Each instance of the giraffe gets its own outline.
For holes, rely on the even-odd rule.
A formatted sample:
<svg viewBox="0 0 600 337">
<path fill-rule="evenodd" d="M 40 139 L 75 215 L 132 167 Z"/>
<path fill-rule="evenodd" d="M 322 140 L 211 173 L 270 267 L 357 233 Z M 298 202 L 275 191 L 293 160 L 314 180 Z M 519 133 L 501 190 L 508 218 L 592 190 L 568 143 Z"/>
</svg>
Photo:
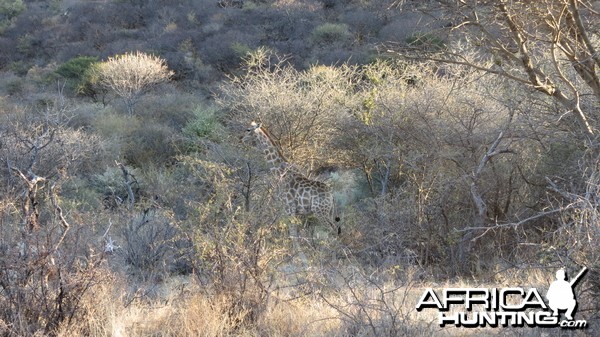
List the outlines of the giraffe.
<svg viewBox="0 0 600 337">
<path fill-rule="evenodd" d="M 247 144 L 252 144 L 263 153 L 272 174 L 280 179 L 279 184 L 280 189 L 279 196 L 284 201 L 286 213 L 290 216 L 294 216 L 313 215 L 318 218 L 321 223 L 329 225 L 339 235 L 342 229 L 334 223 L 340 220 L 335 214 L 335 207 L 333 195 L 330 187 L 326 183 L 308 178 L 285 160 L 279 149 L 268 134 L 260 124 L 253 121 L 247 129 L 246 133 L 242 139 L 242 143 Z"/>
</svg>

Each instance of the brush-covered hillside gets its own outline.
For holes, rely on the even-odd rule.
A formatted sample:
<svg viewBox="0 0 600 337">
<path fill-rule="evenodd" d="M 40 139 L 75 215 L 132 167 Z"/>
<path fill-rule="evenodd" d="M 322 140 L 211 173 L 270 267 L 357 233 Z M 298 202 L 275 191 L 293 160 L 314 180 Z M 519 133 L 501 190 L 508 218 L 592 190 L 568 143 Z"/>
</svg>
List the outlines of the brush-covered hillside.
<svg viewBox="0 0 600 337">
<path fill-rule="evenodd" d="M 562 267 L 570 279 L 586 266 L 588 270 L 573 287 L 578 303 L 575 319 L 588 327 L 569 331 L 576 335 L 598 335 L 600 277 L 600 57 L 600 2 L 591 0 L 497 1 L 224 0 L 174 1 L 105 0 L 99 1 L 67 0 L 38 1 L 0 0 L 0 336 L 463 336 L 467 335 L 560 336 L 566 332 L 558 326 L 540 329 L 534 323 L 471 327 L 439 324 L 437 309 L 415 310 L 426 289 L 535 287 L 543 295 Z M 449 313 L 465 312 L 465 304 L 454 303 Z"/>
</svg>

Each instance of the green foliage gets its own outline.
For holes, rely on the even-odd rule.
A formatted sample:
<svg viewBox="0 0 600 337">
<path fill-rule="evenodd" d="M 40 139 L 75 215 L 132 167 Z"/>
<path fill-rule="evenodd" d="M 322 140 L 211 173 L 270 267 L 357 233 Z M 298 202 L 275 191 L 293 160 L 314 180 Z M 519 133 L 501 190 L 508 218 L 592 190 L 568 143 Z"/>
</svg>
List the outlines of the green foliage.
<svg viewBox="0 0 600 337">
<path fill-rule="evenodd" d="M 252 49 L 247 45 L 243 43 L 237 42 L 233 42 L 230 47 L 235 54 L 236 55 L 241 58 L 242 58 L 252 51 Z"/>
<path fill-rule="evenodd" d="M 197 106 L 203 104 L 204 100 L 195 93 L 183 93 L 176 90 L 170 90 L 173 88 L 167 87 L 159 94 L 150 94 L 145 96 L 138 104 L 138 109 L 144 112 L 144 120 L 151 120 L 157 123 L 171 127 L 178 132 L 182 130 L 189 121 L 193 119 L 194 115 L 193 111 L 195 110 Z"/>
<path fill-rule="evenodd" d="M 128 116 L 117 114 L 109 110 L 99 115 L 92 121 L 92 128 L 101 136 L 111 140 L 109 145 L 107 151 L 117 158 L 124 158 L 127 163 L 135 167 L 145 167 L 145 168 L 165 165 L 171 163 L 176 155 L 178 155 L 183 144 L 183 139 L 178 131 L 172 127 L 154 119 L 150 118 L 143 120 L 135 116 Z"/>
<path fill-rule="evenodd" d="M 17 38 L 16 49 L 18 52 L 28 56 L 28 57 L 32 57 L 36 52 L 36 48 L 35 44 L 36 40 L 32 34 L 25 34 Z"/>
<path fill-rule="evenodd" d="M 80 212 L 96 211 L 101 209 L 102 207 L 101 203 L 103 199 L 102 193 L 86 179 L 79 177 L 73 177 L 65 182 L 62 187 L 63 197 L 63 202 L 65 205 L 65 211 Z"/>
<path fill-rule="evenodd" d="M 98 63 L 98 58 L 93 56 L 79 56 L 68 61 L 57 68 L 56 73 L 66 79 L 70 90 L 78 94 L 94 98 L 98 95 L 97 90 L 94 85 L 97 81 L 94 70 Z"/>
<path fill-rule="evenodd" d="M 26 6 L 22 0 L 0 0 L 0 34 L 4 33 L 4 32 L 11 24 L 13 19 L 23 12 L 26 8 Z"/>
<path fill-rule="evenodd" d="M 6 84 L 6 91 L 8 95 L 19 95 L 23 92 L 25 84 L 23 80 L 21 79 L 15 79 Z"/>
<path fill-rule="evenodd" d="M 107 168 L 104 172 L 92 176 L 90 180 L 90 186 L 94 191 L 100 195 L 104 208 L 113 209 L 117 208 L 121 205 L 127 203 L 128 193 L 122 170 L 115 166 Z M 134 197 L 139 191 L 140 187 L 138 182 L 132 185 L 132 190 L 134 193 Z M 138 177 L 138 173 L 133 168 L 127 168 L 134 177 Z"/>
<path fill-rule="evenodd" d="M 92 123 L 92 129 L 104 138 L 112 140 L 114 146 L 118 144 L 126 135 L 130 133 L 133 128 L 137 128 L 141 126 L 141 121 L 134 117 L 121 115 L 116 113 L 113 108 L 106 108 L 108 109 L 99 110 Z"/>
<path fill-rule="evenodd" d="M 315 44 L 323 45 L 340 43 L 344 43 L 348 41 L 352 36 L 349 30 L 348 25 L 344 24 L 328 23 L 320 25 L 314 29 L 311 35 L 311 41 Z"/>
<path fill-rule="evenodd" d="M 422 33 L 418 32 L 406 38 L 406 43 L 413 47 L 419 47 L 429 49 L 437 50 L 441 50 L 445 48 L 445 41 L 431 33 Z"/>
<path fill-rule="evenodd" d="M 97 61 L 97 57 L 89 56 L 79 56 L 68 61 L 57 68 L 56 73 L 66 78 L 75 80 L 79 81 L 82 80 L 85 74 Z"/>
<path fill-rule="evenodd" d="M 24 11 L 26 7 L 22 0 L 0 0 L 0 19 L 10 19 L 19 15 L 23 11 Z"/>
<path fill-rule="evenodd" d="M 187 124 L 183 130 L 183 133 L 188 136 L 201 138 L 205 138 L 216 141 L 219 140 L 219 134 L 225 131 L 224 130 L 218 119 L 219 110 L 215 107 L 208 107 L 203 105 L 199 105 L 193 110 L 194 118 Z"/>
</svg>

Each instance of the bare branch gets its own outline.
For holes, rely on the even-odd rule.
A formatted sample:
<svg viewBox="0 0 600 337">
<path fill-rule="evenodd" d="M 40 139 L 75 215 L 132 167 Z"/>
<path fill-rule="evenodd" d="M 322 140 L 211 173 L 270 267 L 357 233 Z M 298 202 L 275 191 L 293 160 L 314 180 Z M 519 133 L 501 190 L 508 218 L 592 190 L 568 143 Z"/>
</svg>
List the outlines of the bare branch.
<svg viewBox="0 0 600 337">
<path fill-rule="evenodd" d="M 596 111 L 580 101 L 583 93 L 591 90 L 596 98 L 600 102 L 600 78 L 596 71 L 600 58 L 589 36 L 591 27 L 589 23 L 583 21 L 579 8 L 582 2 L 575 0 L 566 0 L 543 2 L 537 6 L 532 3 L 519 1 L 477 2 L 477 7 L 464 1 L 451 1 L 437 0 L 442 7 L 441 12 L 459 17 L 461 22 L 453 27 L 450 32 L 461 30 L 463 34 L 451 43 L 465 44 L 473 48 L 482 59 L 469 59 L 462 51 L 456 52 L 450 48 L 425 51 L 406 48 L 388 51 L 404 58 L 419 61 L 426 60 L 469 67 L 484 72 L 501 76 L 525 85 L 554 99 L 578 120 L 580 129 L 590 140 L 594 138 L 597 127 Z M 582 82 L 572 80 L 573 73 L 582 78 Z M 596 15 L 592 9 L 587 9 L 591 16 Z M 549 59 L 553 69 L 547 69 Z M 547 57 L 549 51 L 555 54 Z M 568 63 L 560 59 L 565 57 Z"/>
<path fill-rule="evenodd" d="M 118 162 L 115 162 L 117 166 L 121 169 L 124 177 L 125 182 L 125 186 L 127 190 L 129 200 L 129 204 L 128 208 L 131 210 L 132 209 L 135 202 L 135 196 L 132 187 L 135 182 L 136 184 L 135 178 L 123 164 Z"/>
<path fill-rule="evenodd" d="M 588 36 L 587 31 L 583 24 L 579 10 L 578 5 L 578 1 L 574 0 L 569 0 L 569 4 L 572 15 L 577 31 L 578 36 L 581 38 L 589 52 L 590 56 L 595 62 L 596 66 L 600 67 L 600 56 L 594 47 Z M 594 13 L 594 15 L 598 15 L 598 13 Z"/>
<path fill-rule="evenodd" d="M 513 227 L 518 227 L 537 219 L 548 216 L 565 211 L 565 210 L 569 208 L 558 208 L 552 210 L 538 213 L 534 215 L 518 221 L 509 223 L 500 224 L 496 223 L 495 225 L 489 226 L 475 226 L 467 227 L 460 229 L 455 230 L 458 232 L 469 232 L 481 230 L 484 230 L 484 232 L 470 240 L 473 242 L 486 235 L 489 231 L 493 230 L 506 228 Z"/>
</svg>

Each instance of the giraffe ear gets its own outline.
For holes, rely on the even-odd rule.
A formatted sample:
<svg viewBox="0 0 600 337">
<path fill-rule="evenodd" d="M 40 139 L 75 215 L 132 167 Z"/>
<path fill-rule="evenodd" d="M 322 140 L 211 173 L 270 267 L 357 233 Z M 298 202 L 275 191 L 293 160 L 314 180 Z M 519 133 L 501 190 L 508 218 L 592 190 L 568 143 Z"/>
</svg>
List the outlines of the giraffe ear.
<svg viewBox="0 0 600 337">
<path fill-rule="evenodd" d="M 258 128 L 260 126 L 254 121 L 253 121 L 249 124 L 251 125 L 247 128 L 247 132 L 248 130 L 249 132 L 254 130 Z"/>
<path fill-rule="evenodd" d="M 261 123 L 257 123 L 254 121 L 253 120 L 250 124 L 250 128 L 249 126 L 248 131 L 251 131 L 257 129 L 261 127 Z"/>
</svg>

